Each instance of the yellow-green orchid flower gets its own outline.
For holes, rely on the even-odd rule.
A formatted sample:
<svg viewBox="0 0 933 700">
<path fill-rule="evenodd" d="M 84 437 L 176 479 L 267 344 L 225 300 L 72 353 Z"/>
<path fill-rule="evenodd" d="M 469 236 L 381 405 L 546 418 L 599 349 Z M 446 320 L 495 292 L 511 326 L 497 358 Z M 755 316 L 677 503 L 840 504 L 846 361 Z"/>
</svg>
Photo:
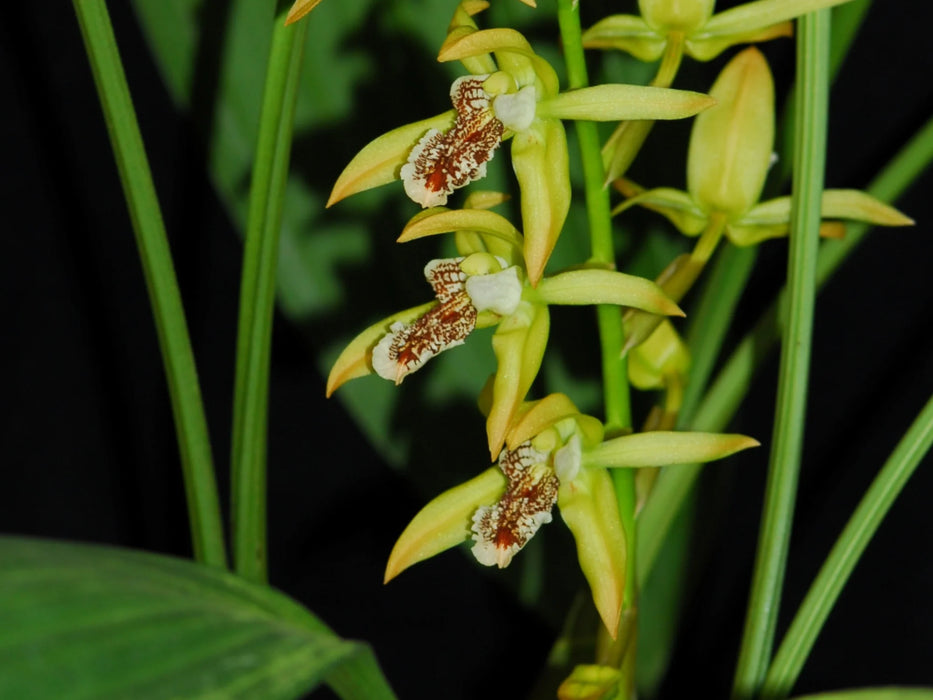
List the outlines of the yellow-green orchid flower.
<svg viewBox="0 0 933 700">
<path fill-rule="evenodd" d="M 683 234 L 700 237 L 693 252 L 679 257 L 658 277 L 658 283 L 673 300 L 679 301 L 697 278 L 723 234 L 735 245 L 746 246 L 789 234 L 791 197 L 781 197 L 760 203 L 759 199 L 773 158 L 774 126 L 774 84 L 765 57 L 752 46 L 738 54 L 726 65 L 710 91 L 718 104 L 697 117 L 692 128 L 687 163 L 687 192 L 671 188 L 645 189 L 627 180 L 616 181 L 617 188 L 630 198 L 613 211 L 619 213 L 636 204 L 665 215 Z M 880 226 L 902 226 L 914 223 L 895 209 L 859 190 L 829 190 L 822 192 L 822 215 L 829 220 L 821 226 L 823 236 L 840 236 L 844 233 L 837 219 L 862 220 Z M 633 347 L 657 326 L 660 319 L 628 313 L 626 349 Z"/>
<path fill-rule="evenodd" d="M 671 86 L 685 53 L 697 60 L 708 61 L 733 45 L 766 41 L 774 38 L 791 36 L 793 32 L 792 19 L 808 12 L 842 3 L 849 0 L 761 0 L 744 4 L 714 15 L 714 0 L 639 0 L 641 16 L 613 15 L 605 18 L 583 33 L 583 41 L 586 48 L 615 49 L 626 51 L 644 62 L 662 59 L 652 85 L 662 87 Z M 653 121 L 636 122 L 626 121 L 619 125 L 603 148 L 603 154 L 607 183 L 621 177 L 631 164 L 651 130 Z"/>
<path fill-rule="evenodd" d="M 525 242 L 524 256 L 529 280 L 536 286 L 562 228 L 570 203 L 569 165 L 563 118 L 614 121 L 622 119 L 675 119 L 693 116 L 713 103 L 707 96 L 697 93 L 629 85 L 602 85 L 561 93 L 554 69 L 536 53 L 520 32 L 506 28 L 479 30 L 472 16 L 489 5 L 481 0 L 465 0 L 458 6 L 437 60 L 442 62 L 459 60 L 471 74 L 454 81 L 450 93 L 454 109 L 426 120 L 402 127 L 373 140 L 350 162 L 335 184 L 327 206 L 357 192 L 401 179 L 408 196 L 423 207 L 445 205 L 451 192 L 485 176 L 486 167 L 502 141 L 512 138 L 512 163 L 521 192 L 521 208 Z"/>
<path fill-rule="evenodd" d="M 425 276 L 435 292 L 436 301 L 394 315 L 368 328 L 349 344 L 333 365 L 327 384 L 328 395 L 350 379 L 372 373 L 398 383 L 432 357 L 463 343 L 475 328 L 498 326 L 491 342 L 497 361 L 487 425 L 490 455 L 498 454 L 512 419 L 538 373 L 549 333 L 549 305 L 611 304 L 642 309 L 660 315 L 683 315 L 650 280 L 604 269 L 572 269 L 542 279 L 537 288 L 531 287 L 522 262 L 523 236 L 502 216 L 483 209 L 450 210 L 437 206 L 413 217 L 398 240 L 402 242 L 454 231 L 459 257 L 432 261 L 425 267 Z"/>
<path fill-rule="evenodd" d="M 552 394 L 542 400 L 523 404 L 511 426 L 497 466 L 437 497 L 419 512 L 399 538 L 388 560 L 385 576 L 387 582 L 410 566 L 472 538 L 472 554 L 483 565 L 505 567 L 542 525 L 551 521 L 555 503 L 576 541 L 579 563 L 590 587 L 594 603 L 610 635 L 617 634 L 625 584 L 626 541 L 608 469 L 680 464 L 712 461 L 759 444 L 747 436 L 681 432 L 642 433 L 604 440 L 603 426 L 597 419 L 581 414 L 564 394 Z"/>
<path fill-rule="evenodd" d="M 583 38 L 586 48 L 611 48 L 628 52 L 640 60 L 650 62 L 659 60 L 671 44 L 677 45 L 682 52 L 699 61 L 709 61 L 731 46 L 743 43 L 753 43 L 793 34 L 789 20 L 816 10 L 841 4 L 850 0 L 759 0 L 742 4 L 722 12 L 713 14 L 715 0 L 639 0 L 640 16 L 628 15 L 612 15 L 601 20 L 584 32 Z"/>
</svg>

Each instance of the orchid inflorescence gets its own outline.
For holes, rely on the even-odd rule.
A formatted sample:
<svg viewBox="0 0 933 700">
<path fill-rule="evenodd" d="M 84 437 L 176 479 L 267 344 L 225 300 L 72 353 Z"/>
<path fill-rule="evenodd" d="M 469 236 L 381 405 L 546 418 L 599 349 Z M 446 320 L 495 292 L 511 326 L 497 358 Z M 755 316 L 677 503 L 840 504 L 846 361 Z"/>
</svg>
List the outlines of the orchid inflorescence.
<svg viewBox="0 0 933 700">
<path fill-rule="evenodd" d="M 577 543 L 579 562 L 606 630 L 615 638 L 620 625 L 630 533 L 626 533 L 609 472 L 717 460 L 759 443 L 742 435 L 671 431 L 678 402 L 669 401 L 667 418 L 650 423 L 642 433 L 621 434 L 578 410 L 569 397 L 556 392 L 535 400 L 529 396 L 545 355 L 550 326 L 549 307 L 556 305 L 618 306 L 632 383 L 641 388 L 678 391 L 688 379 L 689 357 L 670 319 L 684 314 L 678 306 L 723 237 L 740 247 L 787 235 L 791 204 L 787 196 L 760 202 L 774 147 L 774 87 L 766 59 L 756 48 L 746 48 L 730 60 L 707 94 L 669 88 L 684 55 L 707 61 L 734 45 L 791 35 L 794 16 L 845 0 L 758 0 L 715 15 L 712 0 L 639 0 L 640 14 L 605 17 L 582 35 L 586 47 L 627 51 L 642 61 L 662 60 L 657 77 L 650 86 L 608 84 L 562 91 L 554 68 L 513 28 L 480 29 L 474 18 L 489 5 L 483 0 L 464 0 L 457 6 L 437 58 L 440 62 L 459 61 L 467 73 L 450 86 L 451 110 L 395 129 L 365 145 L 338 177 L 327 206 L 358 192 L 399 181 L 406 196 L 420 207 L 402 231 L 399 242 L 452 233 L 457 256 L 427 261 L 423 272 L 434 298 L 393 315 L 362 331 L 339 356 L 327 381 L 328 396 L 348 380 L 372 374 L 398 384 L 437 355 L 467 342 L 475 329 L 493 326 L 492 347 L 498 367 L 483 392 L 487 445 L 493 466 L 430 501 L 407 526 L 389 557 L 386 581 L 411 565 L 469 540 L 477 562 L 504 568 L 558 508 Z M 565 225 L 572 194 L 564 120 L 608 121 L 618 125 L 602 151 L 607 183 L 624 196 L 614 215 L 638 205 L 664 215 L 681 233 L 698 239 L 693 252 L 676 257 L 654 282 L 587 261 L 566 270 L 550 271 L 546 267 Z M 622 177 L 656 120 L 694 117 L 684 191 L 670 187 L 648 188 Z M 857 219 L 883 225 L 905 225 L 911 220 L 865 193 L 852 190 L 827 190 L 823 196 L 824 236 L 841 236 L 841 219 Z M 520 226 L 491 210 L 507 196 L 478 189 L 471 191 L 460 208 L 447 208 L 456 191 L 480 180 L 507 140 L 520 198 Z M 297 19 L 315 4 L 298 0 L 292 13 Z"/>
</svg>

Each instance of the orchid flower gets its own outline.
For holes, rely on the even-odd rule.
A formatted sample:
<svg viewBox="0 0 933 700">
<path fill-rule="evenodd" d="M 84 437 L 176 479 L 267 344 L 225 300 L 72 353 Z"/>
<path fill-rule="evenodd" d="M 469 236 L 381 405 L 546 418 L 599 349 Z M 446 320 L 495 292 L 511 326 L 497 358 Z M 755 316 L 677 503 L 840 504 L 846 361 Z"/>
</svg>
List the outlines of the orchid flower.
<svg viewBox="0 0 933 700">
<path fill-rule="evenodd" d="M 385 574 L 386 583 L 410 566 L 470 539 L 474 556 L 481 565 L 506 567 L 542 525 L 551 522 L 555 503 L 575 539 L 579 562 L 602 620 L 612 637 L 617 634 L 625 584 L 626 542 L 609 469 L 682 464 L 711 461 L 760 444 L 752 438 L 740 435 L 659 431 L 605 439 L 603 426 L 597 419 L 580 413 L 565 394 L 552 394 L 543 399 L 523 404 L 508 432 L 505 448 L 500 452 L 498 464 L 469 481 L 451 489 L 427 504 L 405 529 L 391 552 Z"/>
<path fill-rule="evenodd" d="M 685 235 L 699 238 L 694 251 L 676 258 L 658 278 L 658 283 L 675 301 L 679 301 L 698 276 L 723 234 L 737 246 L 754 245 L 770 238 L 786 236 L 789 230 L 791 200 L 789 196 L 759 202 L 769 168 L 773 165 L 774 127 L 774 84 L 766 59 L 756 48 L 752 47 L 737 54 L 725 67 L 710 90 L 718 104 L 697 117 L 692 128 L 687 163 L 687 192 L 665 187 L 647 190 L 628 180 L 617 180 L 616 187 L 629 198 L 612 212 L 617 214 L 636 204 L 662 214 Z M 824 237 L 840 237 L 845 233 L 840 219 L 863 221 L 882 226 L 909 226 L 913 221 L 895 209 L 860 191 L 827 189 L 822 194 L 822 214 L 826 220 L 819 231 Z M 628 313 L 626 348 L 635 347 L 660 323 L 660 318 Z"/>
<path fill-rule="evenodd" d="M 640 16 L 626 15 L 612 15 L 601 20 L 583 33 L 584 47 L 623 50 L 646 62 L 661 61 L 658 73 L 650 84 L 666 88 L 672 84 L 684 54 L 700 61 L 709 61 L 735 44 L 760 42 L 793 35 L 792 19 L 821 8 L 841 4 L 849 0 L 760 0 L 743 4 L 713 15 L 715 0 L 639 0 Z M 650 121 L 635 122 L 625 121 L 618 126 L 603 148 L 603 154 L 607 183 L 621 177 L 632 163 L 653 125 Z"/>
<path fill-rule="evenodd" d="M 475 328 L 497 326 L 492 343 L 497 362 L 486 429 L 491 457 L 498 455 L 508 426 L 538 373 L 549 333 L 549 305 L 611 304 L 642 309 L 656 315 L 683 315 L 650 280 L 605 269 L 570 269 L 542 279 L 536 288 L 531 286 L 522 260 L 523 236 L 504 217 L 484 209 L 449 210 L 440 206 L 415 215 L 399 237 L 400 243 L 443 233 L 455 233 L 458 257 L 430 261 L 425 268 L 425 276 L 435 293 L 435 301 L 402 311 L 369 327 L 355 338 L 339 356 L 330 373 L 327 385 L 328 396 L 349 379 L 373 373 L 398 384 L 434 356 L 462 344 Z"/>
<path fill-rule="evenodd" d="M 370 142 L 349 164 L 336 181 L 327 206 L 355 193 L 401 179 L 408 197 L 425 208 L 444 205 L 452 192 L 485 176 L 486 166 L 504 140 L 511 139 L 512 164 L 521 192 L 522 225 L 525 233 L 524 255 L 528 277 L 533 287 L 539 280 L 563 226 L 571 200 L 567 146 L 562 119 L 613 121 L 624 119 L 676 119 L 693 116 L 714 103 L 706 96 L 698 93 L 631 85 L 602 85 L 560 93 L 556 73 L 519 32 L 506 28 L 479 30 L 472 16 L 489 6 L 484 0 L 464 0 L 457 8 L 437 60 L 443 62 L 459 60 L 470 74 L 455 80 L 449 92 L 454 109 L 437 116 L 396 129 Z"/>
</svg>

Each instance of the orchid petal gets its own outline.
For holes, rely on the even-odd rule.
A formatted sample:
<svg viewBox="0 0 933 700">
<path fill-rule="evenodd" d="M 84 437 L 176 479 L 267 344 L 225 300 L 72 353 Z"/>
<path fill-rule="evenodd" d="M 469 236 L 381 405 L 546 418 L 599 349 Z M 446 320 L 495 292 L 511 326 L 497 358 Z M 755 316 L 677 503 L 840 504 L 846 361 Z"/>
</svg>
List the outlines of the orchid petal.
<svg viewBox="0 0 933 700">
<path fill-rule="evenodd" d="M 648 26 L 642 18 L 632 15 L 613 15 L 604 18 L 582 33 L 584 48 L 613 49 L 625 51 L 644 62 L 654 62 L 662 56 L 666 45 L 667 39 Z"/>
<path fill-rule="evenodd" d="M 571 305 L 608 304 L 637 308 L 656 314 L 683 316 L 681 309 L 672 301 L 655 282 L 644 278 L 615 271 L 595 269 L 565 271 L 544 279 L 539 284 L 537 290 L 539 296 L 544 303 Z"/>
<path fill-rule="evenodd" d="M 605 469 L 583 469 L 572 482 L 562 483 L 558 497 L 558 505 L 563 519 L 575 538 L 580 566 L 590 587 L 594 603 L 605 626 L 613 639 L 617 635 L 624 592 L 627 550 L 625 537 L 611 478 Z"/>
<path fill-rule="evenodd" d="M 312 11 L 322 0 L 296 0 L 286 16 L 285 24 L 286 26 L 298 21 Z"/>
<path fill-rule="evenodd" d="M 422 305 L 411 308 L 393 315 L 369 327 L 354 338 L 346 347 L 335 362 L 329 374 L 325 393 L 329 398 L 337 388 L 352 379 L 374 373 L 372 366 L 372 350 L 375 344 L 389 332 L 391 326 L 396 323 L 409 324 L 437 305 L 436 300 Z"/>
<path fill-rule="evenodd" d="M 563 92 L 540 103 L 537 111 L 542 118 L 575 119 L 598 121 L 639 120 L 670 120 L 691 117 L 716 104 L 716 100 L 703 93 L 659 87 L 618 84 L 605 84 Z"/>
<path fill-rule="evenodd" d="M 622 468 L 676 465 L 710 461 L 723 458 L 742 450 L 761 445 L 757 440 L 743 435 L 694 432 L 654 431 L 623 436 L 605 441 L 584 453 L 584 467 L 618 467 Z"/>
<path fill-rule="evenodd" d="M 463 0 L 457 7 L 449 26 L 446 41 L 452 42 L 479 30 L 472 17 L 488 8 L 490 4 L 484 0 Z M 492 73 L 498 69 L 490 53 L 484 53 L 461 59 L 461 63 L 468 72 L 476 75 Z"/>
<path fill-rule="evenodd" d="M 385 584 L 410 566 L 470 539 L 472 518 L 478 507 L 494 503 L 499 499 L 506 487 L 506 479 L 499 467 L 491 467 L 478 476 L 443 493 L 424 506 L 402 533 L 392 550 L 386 568 L 384 579 Z"/>
<path fill-rule="evenodd" d="M 688 37 L 684 46 L 685 52 L 697 61 L 710 61 L 727 49 L 738 44 L 753 44 L 768 41 L 777 38 L 793 37 L 793 22 L 787 21 L 770 26 L 718 37 L 710 37 L 699 39 Z"/>
<path fill-rule="evenodd" d="M 625 179 L 616 180 L 616 187 L 629 198 L 612 210 L 612 215 L 617 215 L 632 206 L 637 205 L 656 212 L 664 216 L 685 235 L 695 236 L 702 232 L 707 225 L 709 217 L 688 193 L 672 188 L 659 188 L 647 190 Z"/>
<path fill-rule="evenodd" d="M 434 117 L 397 128 L 375 139 L 362 149 L 351 161 L 342 172 L 334 186 L 326 206 L 329 207 L 350 195 L 386 184 L 398 179 L 400 169 L 405 164 L 412 149 L 427 132 L 433 129 L 445 131 L 451 128 L 457 115 L 454 109 Z"/>
<path fill-rule="evenodd" d="M 576 421 L 585 446 L 598 444 L 603 438 L 603 427 L 601 422 L 594 418 L 580 413 L 569 397 L 561 393 L 553 393 L 540 400 L 528 404 L 522 412 L 518 413 L 508 433 L 506 445 L 511 449 L 525 441 L 532 439 L 559 421 L 570 418 Z"/>
<path fill-rule="evenodd" d="M 758 0 L 739 5 L 731 9 L 713 15 L 700 31 L 693 35 L 691 39 L 704 39 L 708 37 L 724 37 L 767 27 L 820 9 L 842 4 L 849 0 Z"/>
<path fill-rule="evenodd" d="M 492 402 L 486 422 L 488 445 L 492 460 L 498 456 L 515 415 L 536 377 L 542 361 L 549 331 L 549 314 L 546 306 L 522 302 L 516 312 L 502 320 L 492 339 L 493 350 L 497 360 L 497 370 L 493 381 Z"/>
<path fill-rule="evenodd" d="M 544 269 L 563 227 L 570 204 L 571 194 L 569 171 L 569 159 L 565 132 L 562 123 L 557 119 L 537 120 L 530 129 L 514 136 L 511 153 L 513 168 L 521 189 L 521 211 L 525 238 L 524 253 L 529 280 L 534 287 L 543 275 Z"/>
<path fill-rule="evenodd" d="M 521 252 L 524 242 L 521 233 L 504 217 L 494 212 L 478 209 L 467 209 L 453 210 L 437 207 L 425 211 L 410 220 L 397 240 L 401 243 L 435 235 L 463 230 L 472 231 L 504 241 L 516 250 Z"/>
</svg>

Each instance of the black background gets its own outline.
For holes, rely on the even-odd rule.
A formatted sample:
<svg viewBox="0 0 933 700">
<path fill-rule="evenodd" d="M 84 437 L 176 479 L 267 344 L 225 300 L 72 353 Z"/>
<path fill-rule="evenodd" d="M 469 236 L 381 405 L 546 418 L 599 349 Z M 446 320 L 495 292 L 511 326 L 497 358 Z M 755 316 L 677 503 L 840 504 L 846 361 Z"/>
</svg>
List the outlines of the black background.
<svg viewBox="0 0 933 700">
<path fill-rule="evenodd" d="M 0 26 L 0 108 L 4 244 L 0 262 L 2 317 L 6 347 L 0 531 L 121 545 L 180 555 L 190 554 L 177 450 L 158 349 L 134 242 L 73 11 L 67 3 L 11 3 Z M 270 408 L 270 565 L 272 582 L 319 614 L 343 635 L 369 640 L 400 697 L 508 697 L 525 692 L 542 665 L 554 631 L 518 606 L 502 586 L 455 552 L 413 570 L 389 587 L 380 584 L 385 555 L 420 502 L 413 489 L 371 450 L 337 403 L 326 401 L 306 335 L 276 318 Z M 933 389 L 933 262 L 931 180 L 928 174 L 898 204 L 919 223 L 914 229 L 876 231 L 837 275 L 818 302 L 804 463 L 781 629 L 870 479 Z M 217 464 L 227 465 L 240 242 L 199 166 L 196 130 L 172 107 L 128 5 L 114 1 L 111 10 L 171 239 L 202 382 Z M 933 516 L 929 457 L 902 494 L 847 586 L 797 685 L 800 692 L 859 685 L 933 682 Z M 860 188 L 933 111 L 933 65 L 925 21 L 906 12 L 906 3 L 876 3 L 833 93 L 827 184 Z M 701 686 L 713 696 L 725 696 L 739 642 L 763 484 L 761 464 L 754 471 L 734 467 L 727 478 L 704 486 L 705 498 L 721 507 L 708 524 L 716 539 L 693 583 L 665 697 L 689 697 Z M 768 440 L 777 362 L 773 359 L 754 386 L 735 427 Z M 786 245 L 764 246 L 755 279 L 737 316 L 740 324 L 782 276 Z"/>
</svg>

